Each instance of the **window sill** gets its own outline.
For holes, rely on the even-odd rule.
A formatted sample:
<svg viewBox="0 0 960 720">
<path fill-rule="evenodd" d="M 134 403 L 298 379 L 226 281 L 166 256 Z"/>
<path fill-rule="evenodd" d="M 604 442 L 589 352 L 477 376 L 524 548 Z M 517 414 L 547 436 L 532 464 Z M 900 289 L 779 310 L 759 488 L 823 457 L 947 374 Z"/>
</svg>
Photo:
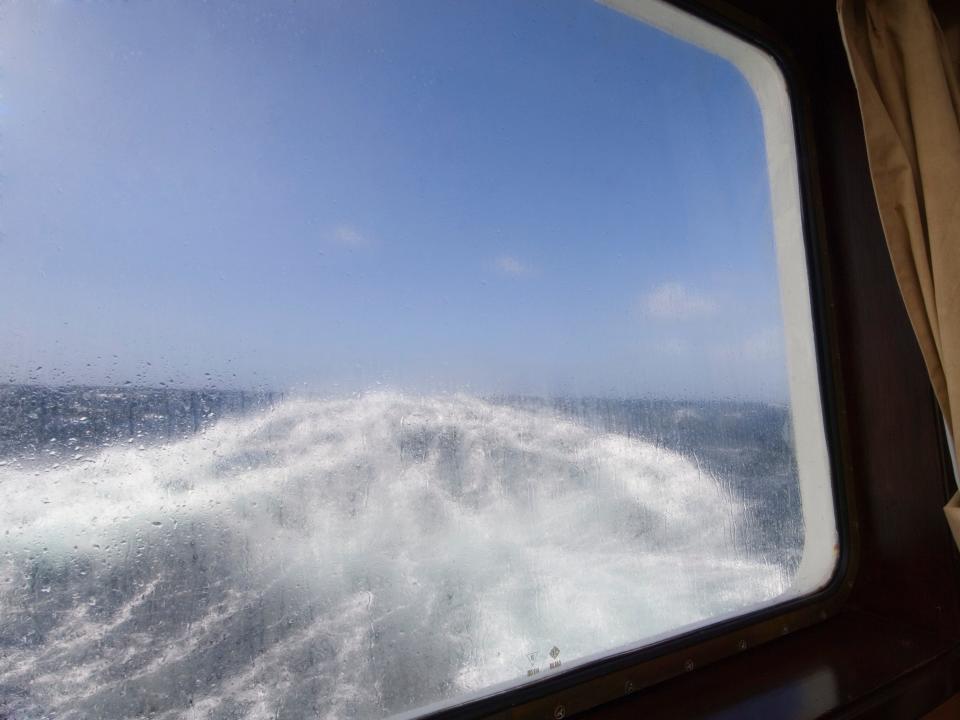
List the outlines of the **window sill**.
<svg viewBox="0 0 960 720">
<path fill-rule="evenodd" d="M 772 718 L 795 720 L 824 717 L 856 717 L 917 718 L 960 689 L 960 641 L 911 628 L 899 622 L 853 610 L 847 610 L 829 620 L 750 651 L 668 681 L 630 697 L 578 715 L 585 720 L 615 720 L 621 718 Z"/>
</svg>

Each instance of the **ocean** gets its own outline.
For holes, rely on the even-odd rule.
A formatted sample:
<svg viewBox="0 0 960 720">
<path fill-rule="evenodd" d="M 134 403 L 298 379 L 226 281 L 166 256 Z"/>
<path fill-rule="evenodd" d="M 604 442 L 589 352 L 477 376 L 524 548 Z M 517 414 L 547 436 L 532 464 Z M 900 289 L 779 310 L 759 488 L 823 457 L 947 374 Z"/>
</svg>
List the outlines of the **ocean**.
<svg viewBox="0 0 960 720">
<path fill-rule="evenodd" d="M 485 397 L 463 394 L 426 395 L 381 391 L 334 398 L 258 392 L 6 385 L 0 396 L 0 718 L 377 718 L 467 697 L 499 684 L 528 681 L 686 626 L 773 601 L 788 591 L 799 562 L 804 537 L 789 407 L 755 402 L 657 399 Z"/>
</svg>

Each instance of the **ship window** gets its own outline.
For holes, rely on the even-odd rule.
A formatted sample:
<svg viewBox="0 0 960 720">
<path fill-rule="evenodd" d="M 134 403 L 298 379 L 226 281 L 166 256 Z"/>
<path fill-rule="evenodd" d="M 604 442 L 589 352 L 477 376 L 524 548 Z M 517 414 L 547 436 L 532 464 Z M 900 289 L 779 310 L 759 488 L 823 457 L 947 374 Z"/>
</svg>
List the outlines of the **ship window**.
<svg viewBox="0 0 960 720">
<path fill-rule="evenodd" d="M 0 710 L 16 716 L 364 718 L 423 712 L 543 680 L 611 655 L 810 595 L 830 581 L 838 553 L 789 97 L 777 65 L 762 51 L 700 20 L 653 0 L 416 2 L 14 2 L 0 9 L 0 348 Z"/>
</svg>

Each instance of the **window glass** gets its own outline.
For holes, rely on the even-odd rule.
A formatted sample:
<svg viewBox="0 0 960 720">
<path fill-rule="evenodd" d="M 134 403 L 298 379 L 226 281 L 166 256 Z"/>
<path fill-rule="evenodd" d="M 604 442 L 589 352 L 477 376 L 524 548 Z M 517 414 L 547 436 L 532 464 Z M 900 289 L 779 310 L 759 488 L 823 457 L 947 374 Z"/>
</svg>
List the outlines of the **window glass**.
<svg viewBox="0 0 960 720">
<path fill-rule="evenodd" d="M 0 717 L 368 718 L 416 712 L 553 675 L 590 660 L 816 591 L 832 574 L 837 550 L 804 257 L 793 133 L 784 82 L 770 58 L 737 39 L 656 2 L 553 0 L 245 2 L 11 2 L 0 10 Z"/>
</svg>

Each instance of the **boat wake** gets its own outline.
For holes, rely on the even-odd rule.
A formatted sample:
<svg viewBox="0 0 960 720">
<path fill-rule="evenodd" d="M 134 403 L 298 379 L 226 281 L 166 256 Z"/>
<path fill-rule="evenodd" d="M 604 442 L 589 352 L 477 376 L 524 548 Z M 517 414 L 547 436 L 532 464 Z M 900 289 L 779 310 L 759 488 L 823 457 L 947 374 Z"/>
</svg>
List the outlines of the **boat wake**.
<svg viewBox="0 0 960 720">
<path fill-rule="evenodd" d="M 600 431 L 547 412 L 501 405 L 462 395 L 425 398 L 384 393 L 341 400 L 289 400 L 255 415 L 220 422 L 199 435 L 165 445 L 110 447 L 95 456 L 48 468 L 1 467 L 0 550 L 0 713 L 12 717 L 103 718 L 346 718 L 379 717 L 446 700 L 581 658 L 769 600 L 783 593 L 791 580 L 781 567 L 749 556 L 750 526 L 737 499 L 690 459 L 638 439 Z"/>
</svg>

